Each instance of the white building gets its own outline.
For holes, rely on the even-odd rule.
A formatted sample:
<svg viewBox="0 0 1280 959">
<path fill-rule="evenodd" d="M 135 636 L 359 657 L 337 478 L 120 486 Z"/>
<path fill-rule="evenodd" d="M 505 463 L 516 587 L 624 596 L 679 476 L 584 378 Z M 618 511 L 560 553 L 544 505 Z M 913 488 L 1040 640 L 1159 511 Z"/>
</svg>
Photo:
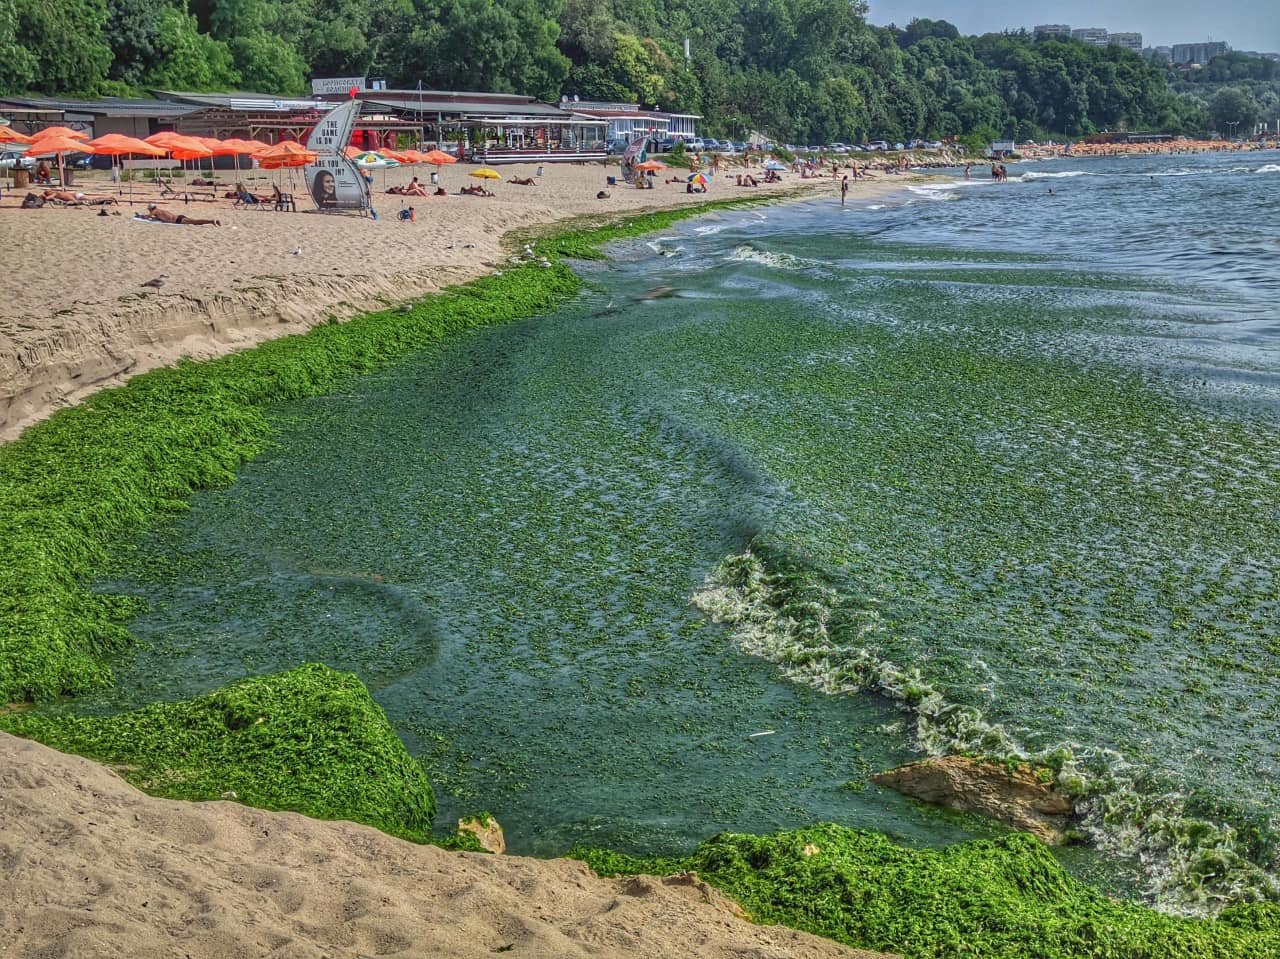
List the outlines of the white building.
<svg viewBox="0 0 1280 959">
<path fill-rule="evenodd" d="M 1109 33 L 1108 40 L 1109 44 L 1123 47 L 1138 52 L 1142 52 L 1142 34 L 1135 32 L 1122 32 L 1120 33 Z"/>
<path fill-rule="evenodd" d="M 575 101 L 561 100 L 561 108 L 583 117 L 600 120 L 607 123 L 607 139 L 631 141 L 646 134 L 658 139 L 669 137 L 684 139 L 696 136 L 696 121 L 702 119 L 700 115 L 668 113 L 641 109 L 638 104 L 591 101 Z"/>
<path fill-rule="evenodd" d="M 1100 46 L 1104 46 L 1108 44 L 1108 31 L 1103 28 L 1078 28 L 1071 31 L 1072 38 L 1090 45 Z"/>
<path fill-rule="evenodd" d="M 1034 26 L 1033 32 L 1036 39 L 1058 39 L 1063 40 L 1071 38 L 1072 32 L 1071 27 L 1066 24 L 1046 24 Z"/>
</svg>

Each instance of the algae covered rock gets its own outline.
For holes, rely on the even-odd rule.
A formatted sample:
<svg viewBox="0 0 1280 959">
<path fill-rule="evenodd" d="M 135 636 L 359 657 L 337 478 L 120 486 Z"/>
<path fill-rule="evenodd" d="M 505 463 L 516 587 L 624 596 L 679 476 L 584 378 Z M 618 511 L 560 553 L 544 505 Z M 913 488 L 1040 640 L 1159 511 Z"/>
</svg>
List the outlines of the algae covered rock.
<svg viewBox="0 0 1280 959">
<path fill-rule="evenodd" d="M 460 839 L 463 833 L 468 833 L 475 837 L 476 844 L 483 850 L 495 854 L 503 854 L 506 850 L 505 837 L 501 826 L 493 816 L 487 813 L 476 816 L 465 817 L 458 820 L 457 829 Z"/>
<path fill-rule="evenodd" d="M 250 678 L 193 700 L 154 704 L 135 711 L 107 717 L 43 714 L 36 711 L 0 715 L 0 728 L 64 751 L 80 754 L 115 767 L 129 782 L 154 795 L 191 800 L 217 800 L 232 795 L 239 803 L 265 809 L 294 811 L 316 818 L 356 821 L 414 841 L 427 841 L 436 804 L 433 791 L 420 764 L 410 756 L 380 708 L 356 676 L 309 663 L 283 673 Z"/>
<path fill-rule="evenodd" d="M 1073 800 L 1057 788 L 1052 778 L 1029 764 L 1010 765 L 958 756 L 949 756 L 913 762 L 871 777 L 872 781 L 916 799 L 999 820 L 1020 831 L 1031 833 L 1050 845 L 1061 844 L 1068 819 L 1073 813 Z"/>
</svg>

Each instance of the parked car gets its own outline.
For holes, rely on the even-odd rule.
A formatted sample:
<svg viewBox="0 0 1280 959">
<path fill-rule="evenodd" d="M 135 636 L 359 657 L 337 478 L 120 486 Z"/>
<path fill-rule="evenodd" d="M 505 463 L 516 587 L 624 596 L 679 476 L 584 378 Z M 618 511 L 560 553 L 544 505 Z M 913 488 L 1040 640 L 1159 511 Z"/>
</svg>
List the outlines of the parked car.
<svg viewBox="0 0 1280 959">
<path fill-rule="evenodd" d="M 20 153 L 5 153 L 0 155 L 0 169 L 10 169 L 19 168 L 28 170 L 32 170 L 36 165 L 36 159 Z"/>
<path fill-rule="evenodd" d="M 614 139 L 609 141 L 606 147 L 606 155 L 616 155 L 624 152 L 628 145 L 627 141 L 620 139 Z"/>
<path fill-rule="evenodd" d="M 728 139 L 721 139 L 719 143 L 721 150 L 726 153 L 732 153 L 736 152 L 732 141 Z"/>
<path fill-rule="evenodd" d="M 699 137 L 690 137 L 685 139 L 685 149 L 689 151 L 704 151 L 709 148 L 703 138 Z"/>
<path fill-rule="evenodd" d="M 926 149 L 935 150 L 943 149 L 943 143 L 940 141 L 932 140 L 930 141 L 926 141 L 925 146 Z"/>
<path fill-rule="evenodd" d="M 734 141 L 734 149 L 736 153 L 742 153 L 746 151 L 747 145 L 745 141 Z"/>
<path fill-rule="evenodd" d="M 870 141 L 868 145 L 869 150 L 880 151 L 886 151 L 889 149 L 889 145 L 886 141 L 880 140 Z"/>
</svg>

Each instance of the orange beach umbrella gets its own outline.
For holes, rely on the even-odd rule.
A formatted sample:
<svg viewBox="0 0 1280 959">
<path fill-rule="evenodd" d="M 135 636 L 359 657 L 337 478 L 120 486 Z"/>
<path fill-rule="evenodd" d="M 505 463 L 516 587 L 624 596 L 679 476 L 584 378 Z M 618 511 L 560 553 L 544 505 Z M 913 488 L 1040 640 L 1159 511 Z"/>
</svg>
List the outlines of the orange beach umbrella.
<svg viewBox="0 0 1280 959">
<path fill-rule="evenodd" d="M 32 137 L 20 133 L 14 130 L 9 125 L 0 125 L 0 143 L 21 143 L 25 144 L 31 142 Z"/>
<path fill-rule="evenodd" d="M 66 180 L 64 157 L 66 153 L 84 153 L 91 154 L 95 152 L 93 148 L 86 143 L 74 138 L 55 134 L 51 135 L 46 135 L 35 138 L 28 149 L 27 154 L 31 156 L 56 156 L 59 168 L 59 179 L 65 186 Z"/>
<path fill-rule="evenodd" d="M 166 155 L 166 150 L 140 139 L 114 133 L 104 135 L 88 142 L 88 146 L 92 147 L 95 154 L 116 156 L 137 155 L 155 157 L 160 157 Z"/>
<path fill-rule="evenodd" d="M 424 162 L 439 166 L 446 164 L 450 164 L 458 162 L 456 158 L 438 149 L 434 149 L 424 154 Z"/>
<path fill-rule="evenodd" d="M 163 157 L 168 152 L 163 148 L 139 139 L 113 133 L 104 135 L 88 142 L 97 154 L 123 157 L 134 156 Z M 133 190 L 132 179 L 130 179 L 130 198 Z"/>
<path fill-rule="evenodd" d="M 293 141 L 284 141 L 256 154 L 255 158 L 263 169 L 273 169 L 304 166 L 315 161 L 318 155 Z"/>
<path fill-rule="evenodd" d="M 32 135 L 33 139 L 48 136 L 60 136 L 74 139 L 87 141 L 91 138 L 87 133 L 64 126 L 54 126 L 43 129 Z"/>
<path fill-rule="evenodd" d="M 32 141 L 28 151 L 28 155 L 35 156 L 43 156 L 60 155 L 75 152 L 81 152 L 91 154 L 95 152 L 94 148 L 83 141 L 61 135 L 39 136 Z"/>
</svg>

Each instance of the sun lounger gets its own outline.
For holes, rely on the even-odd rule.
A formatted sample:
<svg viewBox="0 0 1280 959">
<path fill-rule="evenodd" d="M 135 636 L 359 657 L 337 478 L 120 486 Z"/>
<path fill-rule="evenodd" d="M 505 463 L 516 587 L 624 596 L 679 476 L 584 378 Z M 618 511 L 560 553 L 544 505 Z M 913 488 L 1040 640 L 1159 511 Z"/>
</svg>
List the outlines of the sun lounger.
<svg viewBox="0 0 1280 959">
<path fill-rule="evenodd" d="M 296 212 L 296 203 L 293 193 L 283 193 L 277 185 L 275 188 L 275 210 L 279 211 L 288 210 L 292 212 Z"/>
</svg>

